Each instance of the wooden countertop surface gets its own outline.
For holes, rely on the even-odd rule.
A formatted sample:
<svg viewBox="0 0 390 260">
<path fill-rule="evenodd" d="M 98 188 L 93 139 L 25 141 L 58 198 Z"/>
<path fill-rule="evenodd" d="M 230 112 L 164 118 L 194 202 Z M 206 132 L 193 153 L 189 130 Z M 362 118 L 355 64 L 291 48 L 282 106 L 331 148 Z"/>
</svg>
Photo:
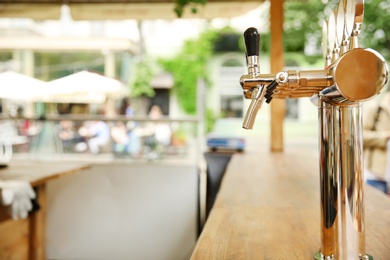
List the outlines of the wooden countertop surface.
<svg viewBox="0 0 390 260">
<path fill-rule="evenodd" d="M 266 259 L 295 259 L 300 260 L 313 259 L 313 254 L 318 251 L 321 245 L 320 240 L 320 205 L 318 152 L 312 150 L 296 148 L 296 149 L 279 153 L 264 152 L 235 154 L 230 161 L 213 208 L 204 227 L 191 258 L 195 260 L 203 259 L 207 260 L 218 259 L 253 259 L 257 260 Z M 365 189 L 366 203 L 366 251 L 377 260 L 388 260 L 390 256 L 390 245 L 388 241 L 390 234 L 390 197 L 385 195 L 367 185 Z"/>
<path fill-rule="evenodd" d="M 32 186 L 37 186 L 42 184 L 50 180 L 63 176 L 75 173 L 81 170 L 86 169 L 90 167 L 88 164 L 75 162 L 34 162 L 28 161 L 24 162 L 20 161 L 13 161 L 6 167 L 0 169 L 0 180 L 18 180 L 29 181 Z"/>
</svg>

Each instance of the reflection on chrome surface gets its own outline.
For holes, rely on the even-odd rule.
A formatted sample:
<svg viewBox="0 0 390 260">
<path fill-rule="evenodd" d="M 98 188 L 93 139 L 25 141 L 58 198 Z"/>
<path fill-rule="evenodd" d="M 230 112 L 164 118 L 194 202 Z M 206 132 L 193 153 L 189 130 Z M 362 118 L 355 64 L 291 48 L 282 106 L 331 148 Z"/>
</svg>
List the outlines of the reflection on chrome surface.
<svg viewBox="0 0 390 260">
<path fill-rule="evenodd" d="M 252 129 L 257 112 L 261 108 L 264 101 L 268 103 L 274 98 L 291 98 L 310 97 L 313 103 L 318 107 L 319 123 L 319 139 L 321 218 L 321 249 L 314 255 L 314 259 L 349 259 L 373 259 L 366 253 L 365 242 L 365 233 L 363 159 L 362 126 L 362 113 L 361 102 L 369 100 L 379 94 L 387 83 L 388 79 L 388 68 L 386 62 L 382 56 L 374 50 L 359 47 L 358 37 L 363 20 L 364 8 L 364 0 L 348 0 L 340 1 L 337 10 L 331 13 L 328 20 L 324 23 L 322 48 L 326 66 L 323 70 L 278 72 L 278 74 L 261 74 L 259 63 L 259 53 L 258 48 L 260 40 L 259 32 L 253 27 L 247 29 L 244 34 L 248 64 L 248 74 L 241 76 L 240 83 L 243 90 L 244 97 L 252 100 L 244 121 L 243 128 Z"/>
</svg>

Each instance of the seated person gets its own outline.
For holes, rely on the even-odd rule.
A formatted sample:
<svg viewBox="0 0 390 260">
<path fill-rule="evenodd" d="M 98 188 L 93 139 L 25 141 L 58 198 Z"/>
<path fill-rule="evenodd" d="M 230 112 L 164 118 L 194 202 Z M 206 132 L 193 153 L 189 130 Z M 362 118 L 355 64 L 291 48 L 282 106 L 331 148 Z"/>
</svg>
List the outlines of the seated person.
<svg viewBox="0 0 390 260">
<path fill-rule="evenodd" d="M 88 139 L 87 143 L 90 150 L 92 154 L 98 154 L 102 146 L 104 146 L 108 144 L 110 140 L 110 130 L 107 124 L 103 121 L 92 121 L 88 128 L 88 136 L 87 134 Z"/>
<path fill-rule="evenodd" d="M 127 132 L 128 132 L 126 125 L 122 122 L 119 121 L 114 124 L 116 125 L 112 127 L 111 133 L 114 145 L 113 148 L 115 154 L 120 154 L 125 153 L 130 142 L 130 139 Z"/>
</svg>

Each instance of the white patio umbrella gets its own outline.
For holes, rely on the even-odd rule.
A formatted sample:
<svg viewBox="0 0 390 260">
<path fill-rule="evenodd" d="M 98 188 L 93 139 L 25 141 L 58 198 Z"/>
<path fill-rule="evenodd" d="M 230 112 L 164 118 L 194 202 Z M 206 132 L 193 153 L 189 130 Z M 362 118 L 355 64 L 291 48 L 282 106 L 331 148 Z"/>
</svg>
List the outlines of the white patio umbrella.
<svg viewBox="0 0 390 260">
<path fill-rule="evenodd" d="M 18 100 L 29 101 L 33 102 L 41 98 L 46 95 L 48 90 L 47 86 L 47 82 L 31 77 L 12 71 L 7 71 L 0 74 L 0 99 Z"/>
<path fill-rule="evenodd" d="M 44 101 L 48 102 L 79 103 L 103 103 L 107 97 L 117 98 L 122 97 L 126 94 L 126 89 L 124 85 L 121 81 L 95 73 L 87 71 L 82 71 L 51 81 L 47 83 L 49 94 Z"/>
</svg>

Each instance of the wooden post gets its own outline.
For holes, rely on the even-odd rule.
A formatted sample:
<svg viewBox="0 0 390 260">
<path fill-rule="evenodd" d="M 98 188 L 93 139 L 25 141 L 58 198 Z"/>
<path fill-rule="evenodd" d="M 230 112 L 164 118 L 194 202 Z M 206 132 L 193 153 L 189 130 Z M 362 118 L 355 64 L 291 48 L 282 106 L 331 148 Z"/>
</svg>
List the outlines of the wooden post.
<svg viewBox="0 0 390 260">
<path fill-rule="evenodd" d="M 29 260 L 46 260 L 46 209 L 47 205 L 46 190 L 46 184 L 44 183 L 37 187 L 36 188 L 36 194 L 40 208 L 40 209 L 34 212 L 29 216 L 30 222 L 30 244 L 29 249 L 30 247 Z"/>
<path fill-rule="evenodd" d="M 272 0 L 270 10 L 270 18 L 271 46 L 270 50 L 271 62 L 271 73 L 276 73 L 283 70 L 284 66 L 283 43 L 282 35 L 283 33 L 283 23 L 284 13 L 283 4 L 284 0 Z M 270 143 L 270 147 L 272 152 L 282 152 L 284 147 L 283 132 L 283 127 L 285 115 L 286 103 L 285 99 L 273 99 L 271 103 L 271 116 Z"/>
</svg>

